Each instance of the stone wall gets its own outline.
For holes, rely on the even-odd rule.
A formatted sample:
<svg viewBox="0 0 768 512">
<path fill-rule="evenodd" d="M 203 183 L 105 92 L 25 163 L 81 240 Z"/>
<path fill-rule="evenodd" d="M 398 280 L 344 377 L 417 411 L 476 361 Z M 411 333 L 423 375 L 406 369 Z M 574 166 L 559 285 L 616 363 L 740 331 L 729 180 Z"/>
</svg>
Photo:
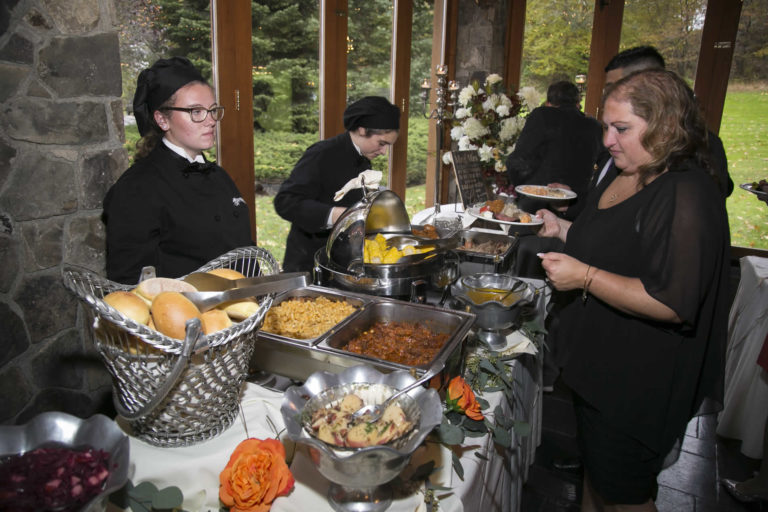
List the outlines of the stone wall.
<svg viewBox="0 0 768 512">
<path fill-rule="evenodd" d="M 463 87 L 475 79 L 482 83 L 486 75 L 494 72 L 503 76 L 506 26 L 510 5 L 509 0 L 485 0 L 478 2 L 471 0 L 460 0 L 458 16 L 459 23 L 457 37 L 456 70 L 455 78 Z"/>
<path fill-rule="evenodd" d="M 113 0 L 6 0 L 0 4 L 0 399 L 0 423 L 23 423 L 41 411 L 58 410 L 84 417 L 97 412 L 111 413 L 111 385 L 107 372 L 93 350 L 75 297 L 63 287 L 60 271 L 63 264 L 77 264 L 102 273 L 104 266 L 104 227 L 100 220 L 102 196 L 129 163 L 122 147 L 123 134 L 120 61 Z"/>
</svg>

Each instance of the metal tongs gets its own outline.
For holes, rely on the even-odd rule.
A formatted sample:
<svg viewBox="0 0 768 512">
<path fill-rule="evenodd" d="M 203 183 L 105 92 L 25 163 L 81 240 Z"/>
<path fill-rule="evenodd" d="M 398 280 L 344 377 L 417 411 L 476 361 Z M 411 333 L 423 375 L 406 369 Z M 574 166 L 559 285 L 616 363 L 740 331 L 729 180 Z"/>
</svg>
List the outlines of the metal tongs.
<svg viewBox="0 0 768 512">
<path fill-rule="evenodd" d="M 195 292 L 183 292 L 182 294 L 195 304 L 201 312 L 207 311 L 222 303 L 235 300 L 239 300 L 308 286 L 310 282 L 309 273 L 305 272 L 283 273 L 232 280 L 207 273 L 199 272 L 190 274 L 183 278 L 184 281 L 196 287 L 199 291 Z"/>
<path fill-rule="evenodd" d="M 460 245 L 461 239 L 458 231 L 445 238 L 430 239 L 420 237 L 413 235 L 399 235 L 393 236 L 387 239 L 387 245 L 400 250 L 407 246 L 412 246 L 415 248 L 422 248 L 431 247 L 437 250 L 454 249 Z"/>
</svg>

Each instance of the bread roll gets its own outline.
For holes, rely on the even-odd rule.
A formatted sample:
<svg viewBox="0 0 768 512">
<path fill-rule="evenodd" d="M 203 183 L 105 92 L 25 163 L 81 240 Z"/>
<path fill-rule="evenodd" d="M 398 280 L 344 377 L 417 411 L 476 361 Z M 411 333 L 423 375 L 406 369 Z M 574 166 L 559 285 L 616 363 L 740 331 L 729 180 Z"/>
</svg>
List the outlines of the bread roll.
<svg viewBox="0 0 768 512">
<path fill-rule="evenodd" d="M 218 307 L 224 310 L 228 316 L 234 320 L 241 321 L 246 319 L 257 312 L 260 308 L 260 304 L 254 300 L 248 299 L 241 301 L 224 303 Z"/>
<path fill-rule="evenodd" d="M 230 318 L 225 311 L 218 309 L 213 309 L 206 312 L 201 315 L 201 320 L 203 332 L 207 335 L 226 328 L 232 325 Z"/>
<path fill-rule="evenodd" d="M 140 324 L 147 325 L 150 318 L 150 313 L 149 306 L 140 298 L 137 295 L 127 291 L 115 291 L 104 297 L 104 301 L 123 315 Z"/>
<path fill-rule="evenodd" d="M 193 303 L 179 292 L 175 291 L 163 291 L 156 295 L 152 303 L 150 310 L 151 314 L 156 330 L 169 337 L 183 340 L 185 337 L 185 325 L 188 320 L 201 317 L 200 311 Z"/>
<path fill-rule="evenodd" d="M 147 279 L 139 283 L 135 291 L 138 295 L 147 300 L 151 303 L 159 293 L 168 291 L 181 292 L 196 292 L 197 290 L 194 286 L 184 281 L 176 279 L 159 277 Z"/>
<path fill-rule="evenodd" d="M 246 277 L 245 275 L 233 269 L 225 268 L 219 268 L 208 271 L 209 274 L 211 274 L 228 279 L 233 280 L 241 279 Z"/>
</svg>

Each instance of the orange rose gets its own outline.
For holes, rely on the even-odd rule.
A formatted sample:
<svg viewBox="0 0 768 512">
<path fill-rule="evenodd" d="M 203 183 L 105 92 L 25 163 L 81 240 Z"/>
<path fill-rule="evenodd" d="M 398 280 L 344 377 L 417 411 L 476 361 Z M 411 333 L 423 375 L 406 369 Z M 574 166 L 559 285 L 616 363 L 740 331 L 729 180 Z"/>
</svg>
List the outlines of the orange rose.
<svg viewBox="0 0 768 512">
<path fill-rule="evenodd" d="M 485 419 L 480 409 L 480 405 L 476 400 L 474 393 L 471 388 L 461 376 L 455 376 L 449 383 L 446 398 L 446 402 L 449 410 L 461 412 L 471 419 L 479 421 Z"/>
<path fill-rule="evenodd" d="M 276 497 L 288 494 L 294 485 L 294 479 L 285 461 L 285 448 L 279 440 L 273 439 L 262 440 L 251 438 L 240 443 L 233 452 L 227 465 L 220 474 L 220 483 L 219 498 L 224 505 L 230 508 L 230 512 L 265 512 L 269 510 L 273 501 Z"/>
</svg>

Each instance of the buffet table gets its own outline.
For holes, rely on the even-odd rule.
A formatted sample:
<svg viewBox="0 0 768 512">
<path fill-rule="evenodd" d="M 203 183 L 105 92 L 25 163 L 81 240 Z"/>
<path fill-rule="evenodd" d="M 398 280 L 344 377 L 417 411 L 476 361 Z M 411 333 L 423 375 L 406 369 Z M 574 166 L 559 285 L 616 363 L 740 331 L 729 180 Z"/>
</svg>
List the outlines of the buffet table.
<svg viewBox="0 0 768 512">
<path fill-rule="evenodd" d="M 717 433 L 725 437 L 741 440 L 741 452 L 751 458 L 762 458 L 764 453 L 763 440 L 765 423 L 768 419 L 768 372 L 758 364 L 758 357 L 768 341 L 768 258 L 748 256 L 741 259 L 741 276 L 738 289 L 729 316 L 729 335 L 726 356 L 724 410 L 719 414 Z"/>
<path fill-rule="evenodd" d="M 431 459 L 435 460 L 438 469 L 432 477 L 432 483 L 451 489 L 437 492 L 441 510 L 458 512 L 466 510 L 502 511 L 519 510 L 522 486 L 539 440 L 541 413 L 540 358 L 529 353 L 535 351 L 520 332 L 515 331 L 516 343 L 526 353 L 508 361 L 515 383 L 514 403 L 509 403 L 500 391 L 481 396 L 490 403 L 490 412 L 498 405 L 517 422 L 528 422 L 531 427 L 531 435 L 521 439 L 512 431 L 512 447 L 506 451 L 497 449 L 489 435 L 478 438 L 467 438 L 464 444 L 453 448 L 460 457 L 464 471 L 463 481 L 452 469 L 451 454 L 447 448 L 434 442 L 428 442 L 416 452 L 409 467 L 403 473 Z M 177 485 L 184 494 L 184 509 L 192 511 L 218 510 L 218 477 L 237 444 L 248 437 L 274 438 L 284 427 L 280 411 L 283 393 L 252 383 L 245 383 L 241 402 L 243 414 L 230 428 L 214 439 L 190 447 L 174 448 L 157 448 L 136 438 L 130 437 L 131 463 L 130 477 L 134 485 L 148 480 L 160 488 Z M 332 510 L 326 498 L 329 482 L 314 468 L 303 445 L 294 445 L 284 438 L 292 472 L 296 480 L 295 487 L 288 496 L 279 498 L 273 504 L 272 511 L 297 512 Z M 390 511 L 424 510 L 424 496 L 418 490 L 394 499 Z"/>
<path fill-rule="evenodd" d="M 410 485 L 398 485 L 393 491 L 392 511 L 427 510 L 425 495 L 432 494 L 439 499 L 440 510 L 450 512 L 472 511 L 499 512 L 520 510 L 522 489 L 540 439 L 542 408 L 542 362 L 536 330 L 513 330 L 518 323 L 511 321 L 503 326 L 494 324 L 494 356 L 503 360 L 514 383 L 511 394 L 496 391 L 478 394 L 489 406 L 482 411 L 493 422 L 496 412 L 516 424 L 527 424 L 526 435 L 519 435 L 513 426 L 509 431 L 510 447 L 506 449 L 495 444 L 492 436 L 466 437 L 461 445 L 445 446 L 430 436 L 415 452 L 399 478 Z M 286 434 L 281 408 L 287 386 L 266 378 L 257 382 L 246 382 L 241 391 L 241 413 L 230 427 L 215 438 L 187 447 L 156 447 L 136 437 L 130 437 L 131 468 L 128 474 L 134 486 L 149 481 L 160 489 L 172 486 L 180 488 L 184 497 L 183 509 L 193 511 L 219 510 L 219 476 L 238 444 L 248 438 L 266 439 L 280 437 L 286 448 L 287 461 L 295 480 L 295 486 L 287 496 L 277 498 L 271 506 L 274 512 L 331 511 L 327 496 L 330 483 L 317 469 L 305 444 L 294 444 Z M 453 317 L 465 317 L 456 321 L 456 355 L 468 357 L 474 352 L 487 357 L 488 348 L 480 340 L 489 327 L 475 322 L 475 330 L 468 330 L 478 318 L 453 305 Z M 525 305 L 529 321 L 525 327 L 542 326 L 550 291 L 541 279 L 522 279 L 532 284 L 525 290 L 537 300 L 523 304 L 515 312 L 519 318 Z M 445 206 L 436 221 L 444 221 L 454 230 L 458 227 L 480 229 L 485 221 L 475 216 L 462 214 L 458 205 Z M 409 303 L 408 314 L 418 316 L 419 321 L 446 314 L 449 294 L 441 289 L 440 301 L 424 305 Z M 302 356 L 311 355 L 312 364 L 330 364 L 332 355 L 339 357 L 329 343 L 336 337 L 330 334 L 310 347 L 302 347 Z M 338 334 L 359 319 L 400 318 L 387 316 L 387 311 L 404 311 L 379 301 L 365 303 L 364 314 L 354 317 L 337 331 L 327 331 Z M 261 372 L 303 381 L 318 368 L 299 376 L 283 372 L 274 364 L 265 364 L 267 349 L 256 346 Z M 432 460 L 436 469 L 430 476 L 430 483 L 408 480 L 413 470 Z M 459 457 L 463 471 L 461 476 L 453 469 L 453 457 Z M 490 224 L 487 231 L 508 233 L 504 226 Z M 481 272 L 509 272 L 508 267 L 496 267 Z M 410 284 L 411 273 L 398 277 Z M 414 224 L 429 211 L 414 215 Z M 460 345 L 468 331 L 467 345 Z M 281 342 L 273 346 L 285 347 L 289 344 Z M 128 433 L 130 427 L 118 420 Z M 435 314 L 427 317 L 424 308 Z M 331 285 L 321 280 L 320 287 Z M 366 293 L 353 287 L 353 292 Z M 380 294 L 393 297 L 400 294 Z M 281 364 L 287 364 L 280 354 Z"/>
</svg>

